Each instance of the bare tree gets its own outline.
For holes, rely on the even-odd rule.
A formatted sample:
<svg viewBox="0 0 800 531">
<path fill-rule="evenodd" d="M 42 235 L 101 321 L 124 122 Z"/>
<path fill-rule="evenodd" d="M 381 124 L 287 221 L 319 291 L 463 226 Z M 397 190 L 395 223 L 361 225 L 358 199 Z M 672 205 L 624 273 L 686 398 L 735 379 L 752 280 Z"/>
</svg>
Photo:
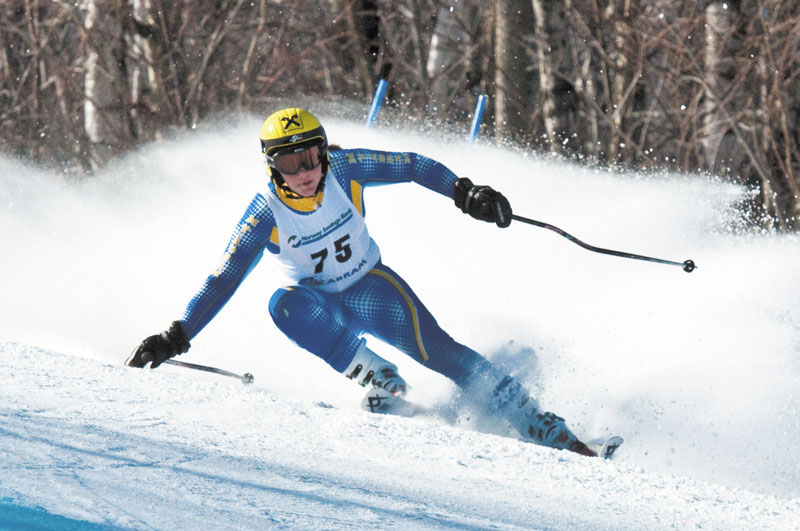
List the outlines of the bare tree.
<svg viewBox="0 0 800 531">
<path fill-rule="evenodd" d="M 560 62 L 564 52 L 565 44 L 563 36 L 565 32 L 564 24 L 565 18 L 561 2 L 552 2 L 548 3 L 541 0 L 532 0 L 533 11 L 535 18 L 536 54 L 538 68 L 541 105 L 541 112 L 545 129 L 552 151 L 558 152 L 562 151 L 565 128 L 562 122 L 562 115 L 557 111 L 560 106 L 559 97 L 555 92 L 557 82 L 556 73 L 561 66 Z"/>
<path fill-rule="evenodd" d="M 431 99 L 441 115 L 449 116 L 453 119 L 465 119 L 459 108 L 463 109 L 465 97 L 474 97 L 479 90 L 477 79 L 470 77 L 473 66 L 478 59 L 481 52 L 480 19 L 480 9 L 477 2 L 449 0 L 438 7 L 437 20 L 431 39 L 430 51 L 426 67 L 431 83 L 430 89 Z"/>
<path fill-rule="evenodd" d="M 122 10 L 122 2 L 104 3 L 100 5 L 101 0 L 86 0 L 86 12 L 84 26 L 87 45 L 85 58 L 84 111 L 85 131 L 89 141 L 89 154 L 92 167 L 97 168 L 117 153 L 130 145 L 131 133 L 126 104 L 127 87 L 125 71 L 125 48 L 123 40 L 121 20 Z"/>
<path fill-rule="evenodd" d="M 389 76 L 395 101 L 418 108 L 427 109 L 431 102 L 431 95 L 428 90 L 431 86 L 431 79 L 427 69 L 433 33 L 437 23 L 438 7 L 436 0 L 380 0 L 376 2 L 380 19 L 380 38 L 383 43 L 384 53 L 391 58 L 391 72 Z"/>
<path fill-rule="evenodd" d="M 755 153 L 751 152 L 752 166 L 761 180 L 762 199 L 765 207 L 781 229 L 800 229 L 800 163 L 797 158 L 800 147 L 797 130 L 800 99 L 796 91 L 798 73 L 800 69 L 800 34 L 797 30 L 800 19 L 800 6 L 785 4 L 781 2 L 759 0 L 749 13 L 751 22 L 746 43 L 746 51 L 757 58 L 757 77 L 760 87 L 758 100 L 759 104 L 754 113 L 755 119 L 746 143 L 755 147 Z"/>
<path fill-rule="evenodd" d="M 721 150 L 722 144 L 729 132 L 727 125 L 729 121 L 721 106 L 721 100 L 726 98 L 725 92 L 731 89 L 727 82 L 731 77 L 730 70 L 734 68 L 732 50 L 732 41 L 735 37 L 734 14 L 726 2 L 717 1 L 708 3 L 705 10 L 706 25 L 704 63 L 706 75 L 705 79 L 706 87 L 704 103 L 704 127 L 705 135 L 703 141 L 707 166 L 717 172 L 731 154 L 729 143 Z"/>
<path fill-rule="evenodd" d="M 524 43 L 532 33 L 532 7 L 530 2 L 519 0 L 496 0 L 494 9 L 495 43 L 494 47 L 495 69 L 495 86 L 494 113 L 496 130 L 498 135 L 513 137 L 523 133 L 530 134 L 531 114 L 536 111 L 527 105 L 533 95 L 539 91 L 528 71 L 530 63 L 527 51 Z"/>
<path fill-rule="evenodd" d="M 777 0 L 695 2 L 691 0 L 568 0 L 561 2 L 502 0 L 490 3 L 473 0 L 194 0 L 83 0 L 77 3 L 10 0 L 0 3 L 0 139 L 6 152 L 72 170 L 95 167 L 136 143 L 155 139 L 168 127 L 191 127 L 217 112 L 257 111 L 281 98 L 351 100 L 367 104 L 380 77 L 390 81 L 389 103 L 407 116 L 465 123 L 479 92 L 491 96 L 486 121 L 502 138 L 536 143 L 536 148 L 578 155 L 595 163 L 640 168 L 664 167 L 682 171 L 711 171 L 760 190 L 752 221 L 790 231 L 800 228 L 800 90 L 800 3 Z"/>
<path fill-rule="evenodd" d="M 159 37 L 159 28 L 158 24 L 159 12 L 152 0 L 132 0 L 132 25 L 125 34 L 129 57 L 128 68 L 131 109 L 130 114 L 132 125 L 132 133 L 138 141 L 160 138 L 160 126 L 158 118 L 162 104 L 166 97 L 162 79 L 158 68 L 164 61 L 164 50 L 163 41 Z"/>
<path fill-rule="evenodd" d="M 565 79 L 574 90 L 575 100 L 573 108 L 577 116 L 573 123 L 581 123 L 582 127 L 572 127 L 569 132 L 577 141 L 571 143 L 577 152 L 593 160 L 599 160 L 603 151 L 600 140 L 602 108 L 598 104 L 598 77 L 595 71 L 597 41 L 595 36 L 600 23 L 597 11 L 586 11 L 580 0 L 565 0 L 565 24 L 568 28 L 569 54 L 563 58 L 563 63 L 553 73 L 554 77 Z"/>
</svg>

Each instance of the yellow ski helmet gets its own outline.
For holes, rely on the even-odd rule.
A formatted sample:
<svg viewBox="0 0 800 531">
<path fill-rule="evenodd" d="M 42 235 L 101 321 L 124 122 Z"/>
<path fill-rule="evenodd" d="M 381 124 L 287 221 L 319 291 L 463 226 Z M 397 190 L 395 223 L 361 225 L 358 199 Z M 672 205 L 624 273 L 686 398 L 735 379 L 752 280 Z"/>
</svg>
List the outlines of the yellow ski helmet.
<svg viewBox="0 0 800 531">
<path fill-rule="evenodd" d="M 263 123 L 260 130 L 261 150 L 268 162 L 271 158 L 280 153 L 304 150 L 313 145 L 319 145 L 323 164 L 323 176 L 327 171 L 327 149 L 328 145 L 326 133 L 318 119 L 311 112 L 295 107 L 290 107 L 278 111 L 267 117 Z M 279 184 L 283 184 L 283 178 L 278 170 L 268 164 L 271 177 Z"/>
</svg>

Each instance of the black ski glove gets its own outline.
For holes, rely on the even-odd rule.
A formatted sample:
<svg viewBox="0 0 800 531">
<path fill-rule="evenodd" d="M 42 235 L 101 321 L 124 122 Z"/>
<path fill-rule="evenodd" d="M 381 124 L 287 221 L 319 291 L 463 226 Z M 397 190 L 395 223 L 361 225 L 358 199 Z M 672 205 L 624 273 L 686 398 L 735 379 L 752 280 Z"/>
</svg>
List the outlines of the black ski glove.
<svg viewBox="0 0 800 531">
<path fill-rule="evenodd" d="M 502 228 L 508 227 L 512 220 L 512 211 L 509 201 L 499 192 L 487 186 L 474 185 L 469 178 L 459 178 L 454 185 L 454 201 L 456 206 L 473 218 L 488 222 L 493 222 Z"/>
<path fill-rule="evenodd" d="M 150 336 L 143 340 L 140 344 L 133 352 L 126 362 L 126 365 L 133 367 L 142 368 L 149 362 L 151 370 L 158 367 L 162 362 L 179 354 L 187 352 L 190 347 L 190 342 L 181 322 L 179 321 L 174 321 L 168 330 L 157 335 Z"/>
</svg>

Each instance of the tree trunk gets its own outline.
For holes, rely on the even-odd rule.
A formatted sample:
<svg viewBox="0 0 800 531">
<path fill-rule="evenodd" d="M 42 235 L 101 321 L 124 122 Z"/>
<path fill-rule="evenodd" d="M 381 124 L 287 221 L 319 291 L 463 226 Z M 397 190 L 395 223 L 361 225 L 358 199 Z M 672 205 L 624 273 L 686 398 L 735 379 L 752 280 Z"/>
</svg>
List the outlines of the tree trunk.
<svg viewBox="0 0 800 531">
<path fill-rule="evenodd" d="M 530 94 L 535 94 L 527 70 L 530 63 L 527 59 L 524 43 L 532 22 L 532 10 L 530 2 L 519 0 L 496 0 L 495 5 L 495 119 L 496 134 L 500 136 L 516 136 L 519 132 L 528 132 L 530 112 L 526 108 Z"/>
<path fill-rule="evenodd" d="M 444 102 L 458 80 L 456 76 L 448 75 L 448 69 L 467 53 L 470 37 L 457 17 L 463 16 L 459 5 L 453 0 L 449 0 L 449 6 L 442 6 L 438 8 L 437 22 L 432 35 L 426 68 L 428 74 L 432 81 L 431 86 L 431 91 L 434 101 Z"/>
<path fill-rule="evenodd" d="M 611 29 L 611 36 L 605 43 L 608 58 L 607 69 L 610 110 L 611 130 L 608 145 L 608 159 L 611 164 L 621 163 L 625 144 L 622 135 L 627 106 L 625 101 L 626 81 L 625 77 L 629 64 L 629 58 L 626 53 L 626 43 L 629 39 L 629 28 L 627 24 L 630 8 L 630 0 L 611 0 L 603 13 L 603 17 L 606 23 Z"/>
<path fill-rule="evenodd" d="M 789 79 L 796 78 L 799 61 L 797 57 L 798 41 L 796 30 L 797 18 L 784 22 L 779 4 L 775 10 L 776 18 L 769 18 L 767 9 L 759 2 L 762 14 L 760 42 L 758 48 L 761 55 L 760 70 L 762 74 L 762 89 L 764 96 L 760 106 L 765 110 L 762 136 L 770 170 L 769 187 L 773 193 L 775 216 L 781 229 L 796 230 L 800 227 L 800 175 L 797 152 L 800 144 L 797 139 L 796 123 L 798 110 L 796 80 L 788 84 Z"/>
<path fill-rule="evenodd" d="M 122 43 L 122 31 L 117 14 L 117 9 L 109 9 L 109 3 L 101 0 L 86 0 L 84 26 L 87 36 L 87 42 L 85 59 L 84 122 L 85 131 L 89 141 L 89 156 L 92 169 L 95 170 L 130 143 L 130 131 L 125 110 L 124 91 L 120 89 L 119 81 L 125 79 Z"/>
<path fill-rule="evenodd" d="M 545 129 L 550 145 L 550 149 L 555 152 L 561 152 L 563 147 L 562 140 L 564 133 L 564 128 L 556 101 L 557 97 L 555 92 L 556 82 L 555 76 L 563 51 L 562 41 L 563 27 L 559 27 L 559 22 L 564 20 L 563 5 L 559 2 L 546 2 L 542 0 L 532 0 L 532 5 L 535 18 L 536 40 L 540 93 L 542 104 L 541 111 Z"/>
<path fill-rule="evenodd" d="M 478 70 L 477 65 L 480 61 L 482 48 L 479 42 L 482 36 L 481 19 L 479 0 L 448 0 L 438 9 L 437 22 L 432 35 L 426 68 L 431 81 L 430 93 L 437 109 L 436 114 L 451 119 L 463 119 L 467 116 L 454 116 L 454 107 L 461 110 L 474 104 L 476 97 L 481 93 L 478 86 L 481 76 L 475 75 Z"/>
<path fill-rule="evenodd" d="M 706 87 L 703 108 L 704 114 L 703 119 L 704 133 L 702 140 L 706 163 L 706 167 L 715 173 L 726 173 L 727 168 L 738 168 L 741 161 L 735 162 L 736 154 L 741 152 L 736 145 L 736 139 L 730 129 L 732 125 L 725 109 L 725 102 L 731 93 L 730 80 L 732 76 L 729 70 L 735 66 L 732 54 L 734 17 L 732 5 L 716 1 L 708 4 L 705 10 L 705 44 L 704 63 Z"/>
<path fill-rule="evenodd" d="M 359 81 L 361 92 L 364 96 L 369 97 L 373 94 L 381 73 L 376 72 L 376 65 L 381 48 L 377 41 L 380 21 L 375 3 L 370 1 L 343 1 L 334 4 L 334 9 L 342 13 L 346 22 L 346 29 L 352 43 L 349 51 L 352 55 L 352 71 Z"/>
<path fill-rule="evenodd" d="M 163 42 L 158 36 L 159 29 L 156 21 L 157 11 L 150 0 L 132 0 L 133 20 L 133 30 L 129 36 L 130 60 L 130 87 L 132 132 L 136 139 L 147 140 L 160 137 L 159 116 L 161 105 L 166 96 L 156 65 L 162 62 Z"/>
<path fill-rule="evenodd" d="M 571 145 L 576 151 L 592 161 L 597 161 L 600 157 L 600 128 L 598 110 L 597 74 L 593 58 L 592 48 L 593 36 L 596 32 L 594 27 L 596 18 L 592 12 L 585 9 L 583 3 L 578 0 L 565 0 L 565 11 L 568 16 L 564 26 L 569 28 L 568 40 L 570 67 L 569 73 L 575 93 L 575 118 L 570 132 L 575 135 L 576 143 Z"/>
</svg>

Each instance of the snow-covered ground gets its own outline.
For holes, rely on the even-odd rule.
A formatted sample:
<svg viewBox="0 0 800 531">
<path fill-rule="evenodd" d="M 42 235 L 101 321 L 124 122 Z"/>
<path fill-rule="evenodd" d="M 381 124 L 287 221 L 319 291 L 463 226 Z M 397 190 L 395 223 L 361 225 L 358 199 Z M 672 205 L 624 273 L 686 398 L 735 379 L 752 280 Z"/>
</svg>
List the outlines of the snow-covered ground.
<svg viewBox="0 0 800 531">
<path fill-rule="evenodd" d="M 736 234 L 735 204 L 748 192 L 732 185 L 676 175 L 611 174 L 451 138 L 420 136 L 333 119 L 326 121 L 330 139 L 343 145 L 419 151 L 445 162 L 458 173 L 503 190 L 518 214 L 557 225 L 592 245 L 698 264 L 695 271 L 590 253 L 551 232 L 517 223 L 504 230 L 469 219 L 444 198 L 410 183 L 367 190 L 367 219 L 387 264 L 404 276 L 450 334 L 504 365 L 534 390 L 543 406 L 562 415 L 586 439 L 617 433 L 627 440 L 611 463 L 521 443 L 488 419 L 397 418 L 370 415 L 357 409 L 363 390 L 281 336 L 266 313 L 271 292 L 286 282 L 267 257 L 181 360 L 255 374 L 255 384 L 167 365 L 154 371 L 125 368 L 121 363 L 143 337 L 167 328 L 221 257 L 232 229 L 255 189 L 265 184 L 256 140 L 260 119 L 253 116 L 228 125 L 201 125 L 195 132 L 139 150 L 85 184 L 61 184 L 55 175 L 0 158 L 0 228 L 4 252 L 0 285 L 0 528 L 92 529 L 433 528 L 484 529 L 800 529 L 800 462 L 793 451 L 800 436 L 800 288 L 797 278 L 800 244 L 798 237 Z M 454 389 L 449 382 L 371 338 L 370 346 L 399 365 L 416 401 L 449 407 Z"/>
</svg>

